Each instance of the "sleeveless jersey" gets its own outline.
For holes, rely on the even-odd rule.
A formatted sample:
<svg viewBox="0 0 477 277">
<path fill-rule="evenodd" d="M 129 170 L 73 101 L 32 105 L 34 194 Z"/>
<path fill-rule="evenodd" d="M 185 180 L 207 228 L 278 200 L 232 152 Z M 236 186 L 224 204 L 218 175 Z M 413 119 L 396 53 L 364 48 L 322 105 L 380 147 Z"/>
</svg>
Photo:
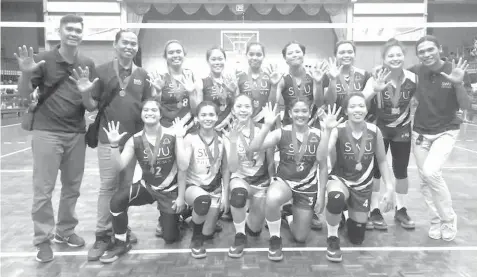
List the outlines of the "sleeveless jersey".
<svg viewBox="0 0 477 277">
<path fill-rule="evenodd" d="M 292 125 L 289 125 L 282 127 L 280 140 L 278 144 L 278 148 L 280 155 L 280 159 L 278 167 L 277 176 L 286 181 L 292 190 L 302 192 L 316 192 L 318 188 L 317 177 L 318 162 L 316 158 L 317 151 L 321 138 L 320 130 L 313 128 L 309 128 L 309 135 L 305 153 L 298 167 L 295 161 L 294 151 L 292 137 Z M 298 139 L 298 145 L 301 149 L 301 143 Z"/>
<path fill-rule="evenodd" d="M 165 83 L 161 96 L 161 105 L 160 109 L 161 115 L 161 125 L 167 127 L 171 127 L 174 119 L 178 117 L 186 120 L 184 121 L 188 123 L 192 118 L 189 95 L 181 83 L 173 78 L 168 72 L 163 76 Z"/>
<path fill-rule="evenodd" d="M 392 101 L 392 96 L 396 89 L 393 85 L 388 86 L 384 91 L 380 92 L 381 96 L 381 108 L 377 110 L 377 124 L 379 128 L 384 126 L 392 128 L 410 128 L 411 116 L 411 100 L 415 93 L 417 88 L 417 75 L 407 70 L 404 70 L 404 78 L 401 87 L 401 95 L 398 101 L 398 105 L 399 113 L 395 114 L 392 113 L 393 106 Z"/>
<path fill-rule="evenodd" d="M 259 122 L 263 122 L 263 117 L 262 110 L 265 105 L 269 100 L 270 92 L 272 84 L 271 84 L 269 75 L 262 71 L 262 77 L 259 83 L 259 78 L 251 80 L 250 73 L 243 72 L 239 72 L 237 75 L 239 92 L 242 94 L 245 94 L 251 97 L 253 101 L 253 112 L 252 117 L 255 123 Z M 259 86 L 261 90 L 255 90 Z"/>
<path fill-rule="evenodd" d="M 147 190 L 153 195 L 158 192 L 162 191 L 166 191 L 168 192 L 177 189 L 177 173 L 178 171 L 176 163 L 175 148 L 175 136 L 172 130 L 166 128 L 162 128 L 162 135 L 160 141 L 158 155 L 154 167 L 154 174 L 150 172 L 151 167 L 149 161 L 150 157 L 144 146 L 142 137 L 143 133 L 142 131 L 135 134 L 133 138 L 135 153 L 138 163 L 142 170 L 142 178 L 145 182 Z M 154 150 L 154 145 L 149 142 L 149 146 L 153 152 Z"/>
<path fill-rule="evenodd" d="M 353 137 L 353 141 L 350 141 L 346 132 L 346 127 L 347 121 L 337 127 L 338 134 L 336 144 L 336 152 L 337 154 L 336 161 L 331 174 L 337 177 L 347 186 L 358 191 L 365 189 L 368 186 L 372 184 L 373 178 L 374 155 L 375 155 L 377 136 L 377 126 L 370 123 L 366 123 L 367 133 L 367 141 L 364 154 L 361 160 L 362 170 L 358 171 L 356 168 L 357 163 L 352 148 L 351 143 L 355 144 L 359 150 L 362 138 L 357 139 Z"/>
<path fill-rule="evenodd" d="M 240 137 L 237 141 L 237 148 L 239 163 L 239 167 L 236 172 L 231 174 L 231 178 L 240 178 L 246 181 L 249 185 L 254 186 L 261 187 L 265 187 L 269 185 L 268 164 L 266 161 L 266 151 L 256 152 L 253 153 L 252 161 L 249 161 L 245 149 L 244 145 Z M 251 141 L 249 137 L 243 136 L 249 145 Z M 260 128 L 256 127 L 255 126 L 255 134 L 259 134 Z"/>
<path fill-rule="evenodd" d="M 219 134 L 217 138 L 219 142 L 218 148 L 219 150 L 218 158 L 216 158 L 214 166 L 216 170 L 216 175 L 210 169 L 210 164 L 207 153 L 206 146 L 202 141 L 197 132 L 186 135 L 191 137 L 187 139 L 194 142 L 191 144 L 192 150 L 192 155 L 189 167 L 187 173 L 186 183 L 199 186 L 208 191 L 213 191 L 221 185 L 221 167 L 224 148 L 223 139 Z M 214 140 L 208 147 L 215 158 L 217 153 L 214 153 Z"/>
<path fill-rule="evenodd" d="M 228 91 L 225 87 L 221 87 L 222 92 L 226 93 L 225 104 L 226 105 L 221 105 L 221 94 L 214 82 L 210 76 L 202 79 L 203 83 L 203 101 L 211 101 L 215 103 L 219 108 L 218 120 L 216 124 L 216 130 L 220 131 L 227 126 L 228 122 L 232 119 L 232 115 L 231 111 L 233 104 L 233 100 L 234 96 L 232 92 Z"/>
<path fill-rule="evenodd" d="M 288 74 L 283 77 L 284 81 L 284 86 L 281 92 L 285 107 L 285 111 L 283 121 L 283 125 L 291 124 L 292 120 L 289 114 L 289 110 L 291 109 L 290 105 L 294 99 L 298 98 L 299 95 L 294 90 L 292 75 Z M 313 86 L 313 81 L 312 77 L 308 74 L 306 74 L 305 78 L 302 82 L 298 87 L 302 92 L 302 96 L 308 99 L 311 104 L 314 103 Z M 312 110 L 311 119 L 313 118 L 316 111 L 313 104 L 312 104 L 309 110 Z"/>
<path fill-rule="evenodd" d="M 337 77 L 335 90 L 337 95 L 337 99 L 336 101 L 337 107 L 342 107 L 342 109 L 340 113 L 340 117 L 347 118 L 345 114 L 345 107 L 343 107 L 344 101 L 349 92 L 354 91 L 361 91 L 363 90 L 368 79 L 370 78 L 371 74 L 364 70 L 358 68 L 354 68 L 354 80 L 353 84 L 350 84 L 351 78 L 345 80 L 347 88 L 348 86 L 350 91 L 345 90 L 345 86 L 341 82 L 340 78 Z M 373 115 L 373 111 L 372 106 L 368 111 L 368 117 Z"/>
</svg>

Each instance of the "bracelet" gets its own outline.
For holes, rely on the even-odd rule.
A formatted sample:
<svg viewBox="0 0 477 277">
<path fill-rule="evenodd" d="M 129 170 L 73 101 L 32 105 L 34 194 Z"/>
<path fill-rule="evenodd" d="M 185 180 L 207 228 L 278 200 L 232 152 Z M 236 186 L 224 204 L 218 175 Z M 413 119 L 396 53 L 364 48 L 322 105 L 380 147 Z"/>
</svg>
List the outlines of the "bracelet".
<svg viewBox="0 0 477 277">
<path fill-rule="evenodd" d="M 120 146 L 118 145 L 110 145 L 110 148 L 117 148 Z"/>
</svg>

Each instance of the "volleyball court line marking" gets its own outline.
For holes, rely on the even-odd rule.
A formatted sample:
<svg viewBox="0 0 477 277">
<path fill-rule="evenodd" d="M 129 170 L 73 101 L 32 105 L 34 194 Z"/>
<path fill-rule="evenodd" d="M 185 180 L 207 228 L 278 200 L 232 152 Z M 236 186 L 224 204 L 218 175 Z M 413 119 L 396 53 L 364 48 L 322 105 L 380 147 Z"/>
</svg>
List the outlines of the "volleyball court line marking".
<svg viewBox="0 0 477 277">
<path fill-rule="evenodd" d="M 22 123 L 16 123 L 18 124 L 13 124 L 1 126 L 1 128 L 9 127 L 16 126 L 20 125 Z"/>
<path fill-rule="evenodd" d="M 469 149 L 459 146 L 454 146 L 455 148 L 467 151 L 472 153 L 477 154 L 477 151 Z"/>
<path fill-rule="evenodd" d="M 0 156 L 0 159 L 6 157 L 12 156 L 12 155 L 26 151 L 31 149 L 31 147 L 30 147 L 20 150 L 10 153 Z"/>
<path fill-rule="evenodd" d="M 375 252 L 421 252 L 425 251 L 432 252 L 457 251 L 477 251 L 477 246 L 462 246 L 460 247 L 344 247 L 340 249 L 344 252 L 358 252 L 362 251 Z M 190 253 L 191 249 L 150 249 L 132 250 L 127 253 L 131 254 L 179 254 Z M 327 247 L 285 247 L 281 250 L 284 252 L 323 252 L 327 251 Z M 37 255 L 37 252 L 0 252 L 0 257 L 3 258 L 26 257 L 33 257 Z M 87 256 L 88 252 L 86 251 L 76 251 L 72 252 L 54 252 L 54 256 Z M 228 253 L 229 248 L 211 248 L 207 249 L 207 253 Z M 268 252 L 269 248 L 245 248 L 244 252 Z"/>
</svg>

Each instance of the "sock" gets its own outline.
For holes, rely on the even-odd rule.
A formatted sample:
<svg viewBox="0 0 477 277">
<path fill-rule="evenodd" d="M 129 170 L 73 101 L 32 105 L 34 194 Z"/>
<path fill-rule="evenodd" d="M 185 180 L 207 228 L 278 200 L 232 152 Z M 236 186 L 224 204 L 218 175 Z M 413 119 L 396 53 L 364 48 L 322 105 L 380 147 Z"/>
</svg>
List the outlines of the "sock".
<svg viewBox="0 0 477 277">
<path fill-rule="evenodd" d="M 196 237 L 200 237 L 202 235 L 202 231 L 204 223 L 198 224 L 193 221 L 192 220 L 193 226 L 193 235 L 191 236 Z"/>
<path fill-rule="evenodd" d="M 123 233 L 125 234 L 116 234 L 114 235 L 116 239 L 120 240 L 121 241 L 125 242 L 127 238 L 127 233 Z"/>
<path fill-rule="evenodd" d="M 338 237 L 338 232 L 339 224 L 335 226 L 332 226 L 327 223 L 328 237 L 329 237 L 333 236 Z"/>
<path fill-rule="evenodd" d="M 280 219 L 276 221 L 270 221 L 266 220 L 269 228 L 270 237 L 271 237 L 275 236 L 280 237 L 281 219 Z"/>
<path fill-rule="evenodd" d="M 407 195 L 405 194 L 395 193 L 396 204 L 397 210 L 399 210 L 404 207 L 405 207 L 405 198 Z"/>
<path fill-rule="evenodd" d="M 293 215 L 288 215 L 290 216 L 286 216 L 286 220 L 287 220 L 289 226 L 291 226 L 293 221 Z"/>
<path fill-rule="evenodd" d="M 373 211 L 375 209 L 379 209 L 380 196 L 380 192 L 375 192 L 373 191 L 371 196 L 370 211 Z"/>
<path fill-rule="evenodd" d="M 348 210 L 344 211 L 343 210 L 343 214 L 346 220 L 349 218 L 348 211 Z"/>
<path fill-rule="evenodd" d="M 237 223 L 233 222 L 235 227 L 236 234 L 240 233 L 245 234 L 245 228 L 246 220 L 241 221 L 243 222 Z"/>
</svg>

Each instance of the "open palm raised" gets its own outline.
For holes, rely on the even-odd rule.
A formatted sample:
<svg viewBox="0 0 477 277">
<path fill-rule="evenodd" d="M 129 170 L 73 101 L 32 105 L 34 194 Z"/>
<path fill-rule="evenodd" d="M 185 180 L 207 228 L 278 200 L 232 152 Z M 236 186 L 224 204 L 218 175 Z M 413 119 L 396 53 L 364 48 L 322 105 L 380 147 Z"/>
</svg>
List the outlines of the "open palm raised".
<svg viewBox="0 0 477 277">
<path fill-rule="evenodd" d="M 455 84 L 459 84 L 463 82 L 465 74 L 466 71 L 469 65 L 466 60 L 462 61 L 462 58 L 460 58 L 456 66 L 454 59 L 452 62 L 452 70 L 450 74 L 447 74 L 443 72 L 440 73 L 445 77 L 451 82 Z"/>
<path fill-rule="evenodd" d="M 108 121 L 108 127 L 107 129 L 103 127 L 103 129 L 105 132 L 111 145 L 117 145 L 120 141 L 127 133 L 128 132 L 119 133 L 119 128 L 120 122 L 118 121 L 116 125 L 115 125 L 114 121 L 110 121 L 109 123 Z"/>
<path fill-rule="evenodd" d="M 14 55 L 18 62 L 20 71 L 23 73 L 30 73 L 34 71 L 38 68 L 43 64 L 46 62 L 42 60 L 37 63 L 34 61 L 33 56 L 33 49 L 31 46 L 27 51 L 27 48 L 24 44 L 23 47 L 18 47 L 18 54 L 14 52 Z"/>
<path fill-rule="evenodd" d="M 99 79 L 100 78 L 95 78 L 92 83 L 89 78 L 90 76 L 89 68 L 87 66 L 83 69 L 80 67 L 78 67 L 78 71 L 75 70 L 77 69 L 73 69 L 73 76 L 70 76 L 69 79 L 75 82 L 77 85 L 79 91 L 82 92 L 88 91 L 92 89 L 95 85 Z M 79 70 L 79 75 L 78 73 Z"/>
<path fill-rule="evenodd" d="M 330 130 L 337 127 L 343 120 L 345 118 L 339 118 L 338 120 L 338 115 L 340 114 L 341 108 L 340 106 L 337 110 L 336 108 L 336 104 L 334 104 L 332 110 L 330 106 L 328 106 L 328 111 L 327 113 L 325 112 L 323 120 L 324 126 L 329 130 Z"/>
</svg>

